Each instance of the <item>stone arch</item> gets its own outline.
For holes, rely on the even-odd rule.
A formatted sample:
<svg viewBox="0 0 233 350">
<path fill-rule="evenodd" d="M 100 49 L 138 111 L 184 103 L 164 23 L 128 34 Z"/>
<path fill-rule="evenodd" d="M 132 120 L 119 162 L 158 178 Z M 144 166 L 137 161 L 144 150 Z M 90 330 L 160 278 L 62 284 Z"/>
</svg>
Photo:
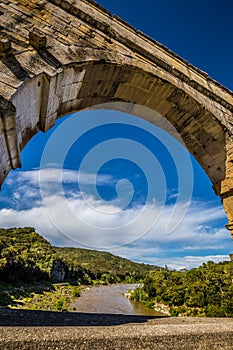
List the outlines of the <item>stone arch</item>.
<svg viewBox="0 0 233 350">
<path fill-rule="evenodd" d="M 11 99 L 16 111 L 16 125 L 19 142 L 18 146 L 20 152 L 30 139 L 40 130 L 47 131 L 54 125 L 56 119 L 68 113 L 85 109 L 101 104 L 114 103 L 116 109 L 136 115 L 150 122 L 157 124 L 159 120 L 154 120 L 152 116 L 144 111 L 149 110 L 155 111 L 166 118 L 174 127 L 180 135 L 190 153 L 194 155 L 209 177 L 213 184 L 217 184 L 225 179 L 226 148 L 226 134 L 220 121 L 208 110 L 208 106 L 202 104 L 184 89 L 171 82 L 138 67 L 98 61 L 93 61 L 83 64 L 76 64 L 65 66 L 61 72 L 50 78 L 45 73 L 24 82 Z"/>
<path fill-rule="evenodd" d="M 147 109 L 155 111 L 168 120 L 178 132 L 190 153 L 194 155 L 209 177 L 213 184 L 217 183 L 225 178 L 225 164 L 226 160 L 225 143 L 225 133 L 220 121 L 208 108 L 208 103 L 206 106 L 202 104 L 184 89 L 170 81 L 164 79 L 138 67 L 99 61 L 93 61 L 83 64 L 76 64 L 65 66 L 61 72 L 50 78 L 43 73 L 25 82 L 11 98 L 16 111 L 16 126 L 18 133 L 18 146 L 20 152 L 30 139 L 40 130 L 47 131 L 53 126 L 57 118 L 72 112 L 78 111 L 102 104 L 118 102 L 115 106 L 116 109 L 136 115 L 148 121 L 156 124 L 158 121 L 146 113 Z M 145 107 L 145 110 L 136 108 L 136 106 Z"/>
<path fill-rule="evenodd" d="M 182 138 L 187 148 L 199 162 L 213 183 L 216 194 L 220 195 L 229 220 L 228 228 L 233 232 L 233 94 L 200 70 L 194 67 L 162 45 L 138 31 L 117 17 L 110 14 L 100 6 L 91 1 L 62 1 L 52 0 L 43 2 L 43 11 L 33 2 L 27 2 L 27 6 L 20 0 L 16 6 L 23 17 L 23 21 L 17 21 L 13 6 L 0 6 L 1 14 L 5 15 L 2 28 L 3 35 L 0 39 L 0 184 L 3 182 L 9 170 L 20 166 L 20 152 L 31 138 L 40 130 L 46 131 L 54 125 L 56 119 L 65 114 L 106 103 L 118 103 L 119 109 L 139 116 L 151 122 L 156 122 L 150 114 L 143 115 L 143 108 L 154 111 L 165 117 L 175 128 Z"/>
</svg>

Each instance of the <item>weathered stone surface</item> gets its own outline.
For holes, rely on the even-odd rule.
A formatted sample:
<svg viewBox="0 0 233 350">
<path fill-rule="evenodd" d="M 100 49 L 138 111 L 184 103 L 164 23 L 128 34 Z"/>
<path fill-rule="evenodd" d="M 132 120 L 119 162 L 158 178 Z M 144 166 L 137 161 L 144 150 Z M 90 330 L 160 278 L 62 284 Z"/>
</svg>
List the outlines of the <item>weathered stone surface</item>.
<svg viewBox="0 0 233 350">
<path fill-rule="evenodd" d="M 22 310 L 13 310 L 5 309 L 0 309 L 0 323 L 8 327 L 0 327 L 0 343 L 1 349 L 8 350 L 30 350 L 34 349 L 39 350 L 83 350 L 104 349 L 108 350 L 112 349 L 117 350 L 152 350 L 156 349 L 163 350 L 232 350 L 233 334 L 232 319 L 226 318 L 216 318 L 174 317 L 150 318 L 145 316 L 101 314 L 88 313 L 88 314 L 77 312 L 70 313 L 46 312 Z"/>
<path fill-rule="evenodd" d="M 54 259 L 53 264 L 51 270 L 50 276 L 52 281 L 56 283 L 60 283 L 64 281 L 66 271 L 65 269 L 65 265 L 63 261 L 59 259 L 55 260 Z"/>
<path fill-rule="evenodd" d="M 46 131 L 53 126 L 56 119 L 65 114 L 101 104 L 111 103 L 114 108 L 135 114 L 156 124 L 157 120 L 144 110 L 152 110 L 162 115 L 173 125 L 182 138 L 186 146 L 199 162 L 213 183 L 216 194 L 220 195 L 229 220 L 229 227 L 232 233 L 233 217 L 233 93 L 211 78 L 204 72 L 193 66 L 162 45 L 111 14 L 93 1 L 79 0 L 36 0 L 3 0 L 0 4 L 1 29 L 0 40 L 0 154 L 1 158 L 0 183 L 2 183 L 10 169 L 20 166 L 20 152 L 31 138 L 40 130 Z"/>
</svg>

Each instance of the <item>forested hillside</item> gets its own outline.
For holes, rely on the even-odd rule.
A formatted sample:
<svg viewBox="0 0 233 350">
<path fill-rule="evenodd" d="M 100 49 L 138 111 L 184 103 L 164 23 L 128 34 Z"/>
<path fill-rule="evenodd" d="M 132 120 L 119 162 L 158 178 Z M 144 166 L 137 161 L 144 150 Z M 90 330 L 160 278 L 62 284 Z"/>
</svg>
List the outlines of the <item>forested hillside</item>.
<svg viewBox="0 0 233 350">
<path fill-rule="evenodd" d="M 53 291 L 53 282 L 69 282 L 73 285 L 88 284 L 106 284 L 118 282 L 133 282 L 142 281 L 144 286 L 135 290 L 131 295 L 132 299 L 143 302 L 155 309 L 160 305 L 165 305 L 173 316 L 183 315 L 194 316 L 212 316 L 233 317 L 233 261 L 218 263 L 208 262 L 197 268 L 181 271 L 170 270 L 150 265 L 135 263 L 129 260 L 105 252 L 76 248 L 62 248 L 54 247 L 31 227 L 22 228 L 0 229 L 0 304 L 8 304 L 13 296 L 15 300 L 17 294 L 23 295 L 33 292 L 31 286 L 36 285 L 37 289 L 44 288 Z M 12 288 L 10 287 L 11 292 L 9 295 L 9 286 L 16 286 Z M 71 292 L 77 294 L 77 290 Z"/>
<path fill-rule="evenodd" d="M 233 262 L 229 261 L 219 263 L 215 263 L 210 261 L 197 268 L 183 271 L 170 271 L 165 269 L 158 271 L 150 272 L 144 281 L 144 288 L 135 290 L 131 297 L 132 299 L 145 302 L 149 307 L 156 308 L 160 304 L 164 304 L 170 307 L 170 315 L 175 316 L 181 315 L 196 316 L 206 316 L 233 317 Z"/>
<path fill-rule="evenodd" d="M 74 268 L 74 270 L 79 266 L 88 273 L 93 280 L 98 280 L 100 279 L 105 280 L 111 283 L 124 281 L 125 282 L 132 282 L 137 281 L 145 277 L 148 272 L 152 270 L 158 269 L 158 267 L 141 263 L 136 263 L 124 258 L 119 257 L 114 255 L 107 252 L 86 249 L 74 248 L 60 248 L 56 247 L 54 248 L 60 259 L 61 259 L 70 267 L 70 273 Z"/>
<path fill-rule="evenodd" d="M 53 263 L 53 261 L 57 258 L 56 253 L 49 242 L 35 232 L 34 228 L 26 227 L 28 228 L 20 228 L 0 229 L 0 280 L 12 283 L 23 281 L 27 282 L 42 279 L 47 280 L 50 278 L 50 274 Z"/>
<path fill-rule="evenodd" d="M 145 277 L 148 271 L 158 268 L 155 266 L 135 263 L 126 259 L 104 252 L 75 248 L 60 248 L 54 247 L 31 227 L 21 228 L 0 229 L 0 280 L 8 283 L 29 282 L 44 280 L 58 282 L 69 281 L 71 280 L 80 284 L 91 284 L 96 280 L 100 283 L 128 282 L 137 281 Z"/>
</svg>

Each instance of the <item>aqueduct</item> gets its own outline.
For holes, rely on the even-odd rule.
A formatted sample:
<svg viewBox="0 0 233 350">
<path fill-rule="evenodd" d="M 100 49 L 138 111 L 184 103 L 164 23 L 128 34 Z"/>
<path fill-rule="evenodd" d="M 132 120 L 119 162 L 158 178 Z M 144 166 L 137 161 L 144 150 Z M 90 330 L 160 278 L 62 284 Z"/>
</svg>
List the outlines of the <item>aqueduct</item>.
<svg viewBox="0 0 233 350">
<path fill-rule="evenodd" d="M 181 136 L 189 150 L 199 162 L 211 180 L 216 194 L 220 196 L 229 221 L 228 228 L 233 236 L 233 93 L 212 79 L 204 72 L 193 66 L 159 43 L 132 27 L 116 16 L 112 15 L 98 4 L 88 0 L 2 0 L 0 4 L 0 178 L 1 185 L 10 170 L 20 166 L 20 152 L 31 138 L 40 130 L 46 131 L 53 126 L 57 118 L 73 111 L 79 111 L 102 103 L 118 102 L 123 110 L 128 106 L 126 112 L 135 114 L 134 106 L 142 106 L 155 111 L 164 116 L 175 128 Z M 140 117 L 153 121 L 141 113 Z"/>
</svg>

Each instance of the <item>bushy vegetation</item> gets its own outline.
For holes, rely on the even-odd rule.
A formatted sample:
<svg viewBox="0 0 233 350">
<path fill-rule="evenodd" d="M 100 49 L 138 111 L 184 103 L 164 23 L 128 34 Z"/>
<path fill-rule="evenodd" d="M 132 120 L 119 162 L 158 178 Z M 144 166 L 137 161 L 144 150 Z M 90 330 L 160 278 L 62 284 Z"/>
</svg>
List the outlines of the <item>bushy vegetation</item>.
<svg viewBox="0 0 233 350">
<path fill-rule="evenodd" d="M 143 282 L 144 284 L 141 290 L 136 290 L 131 296 L 132 299 L 142 301 L 151 307 L 158 303 L 169 305 L 170 309 L 170 314 L 173 316 L 183 315 L 192 316 L 227 317 L 233 317 L 233 262 L 224 262 L 220 263 L 208 262 L 197 268 L 183 271 L 170 271 L 167 269 L 163 269 L 149 273 Z"/>
<path fill-rule="evenodd" d="M 104 252 L 92 250 L 75 248 L 62 248 L 54 247 L 31 227 L 21 228 L 0 229 L 0 280 L 9 283 L 28 282 L 44 280 L 50 280 L 54 262 L 60 262 L 59 266 L 64 270 L 64 281 L 72 280 L 84 284 L 91 284 L 96 280 L 106 284 L 125 281 L 130 283 L 136 281 L 145 277 L 148 271 L 157 268 L 150 265 L 135 263 L 129 260 Z"/>
<path fill-rule="evenodd" d="M 0 229 L 0 280 L 10 283 L 29 282 L 40 280 L 49 280 L 50 276 L 50 272 L 54 261 L 56 258 L 56 252 L 48 241 L 35 232 L 34 228 L 29 227 L 25 228 L 20 228 Z"/>
<path fill-rule="evenodd" d="M 226 262 L 218 263 L 208 262 L 197 268 L 181 271 L 174 271 L 150 265 L 135 263 L 129 260 L 105 252 L 76 248 L 62 248 L 54 247 L 31 227 L 22 228 L 0 229 L 0 305 L 20 305 L 19 300 L 23 300 L 23 304 L 32 308 L 62 311 L 67 310 L 72 299 L 80 295 L 79 285 L 104 284 L 118 283 L 122 282 L 126 283 L 143 282 L 143 288 L 137 288 L 131 295 L 131 299 L 145 303 L 149 308 L 159 304 L 169 305 L 171 316 L 185 315 L 192 316 L 212 316 L 233 317 L 233 262 Z M 62 285 L 57 286 L 53 284 L 53 279 L 57 272 L 62 276 Z"/>
<path fill-rule="evenodd" d="M 54 247 L 55 250 L 60 259 L 64 261 L 68 267 L 67 276 L 68 274 L 70 279 L 75 278 L 83 284 L 91 284 L 97 282 L 103 284 L 120 283 L 118 282 L 131 283 L 139 281 L 144 278 L 148 272 L 157 268 L 156 266 L 133 262 L 127 259 L 116 256 L 107 252 L 86 249 L 76 248 L 62 248 Z"/>
<path fill-rule="evenodd" d="M 60 248 L 54 247 L 31 227 L 20 228 L 0 229 L 0 305 L 16 305 L 18 300 L 22 299 L 31 306 L 35 302 L 38 308 L 48 305 L 48 299 L 50 299 L 50 303 L 53 310 L 62 310 L 67 308 L 68 302 L 68 297 L 60 296 L 56 287 L 52 282 L 69 282 L 70 288 L 63 288 L 62 291 L 68 290 L 71 297 L 77 297 L 81 294 L 79 288 L 74 289 L 76 285 L 107 284 L 119 282 L 132 283 L 145 277 L 148 271 L 157 268 L 154 266 L 136 263 L 130 261 L 105 252 L 75 248 Z M 33 297 L 33 301 L 28 303 L 33 292 L 39 296 Z"/>
<path fill-rule="evenodd" d="M 26 309 L 35 310 L 58 311 L 71 311 L 71 304 L 72 300 L 80 296 L 80 288 L 76 286 L 72 286 L 68 284 L 64 283 L 65 284 L 56 284 L 49 290 L 45 290 L 41 293 L 37 293 L 35 292 L 31 293 L 28 297 L 21 299 L 22 304 L 22 308 Z M 19 307 L 19 305 L 16 306 Z"/>
</svg>

